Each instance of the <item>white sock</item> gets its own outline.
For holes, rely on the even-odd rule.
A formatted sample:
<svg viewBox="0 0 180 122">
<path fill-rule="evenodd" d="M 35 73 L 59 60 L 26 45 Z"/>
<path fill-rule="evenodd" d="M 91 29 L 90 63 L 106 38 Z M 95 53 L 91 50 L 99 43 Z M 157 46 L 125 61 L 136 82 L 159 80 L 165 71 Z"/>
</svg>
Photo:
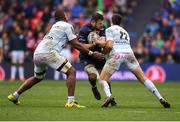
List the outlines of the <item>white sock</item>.
<svg viewBox="0 0 180 122">
<path fill-rule="evenodd" d="M 147 79 L 146 80 L 144 83 L 145 87 L 156 96 L 159 100 L 163 98 L 155 86 L 151 80 Z"/>
<path fill-rule="evenodd" d="M 18 71 L 19 69 L 19 75 L 20 79 L 24 79 L 24 67 L 23 66 L 19 66 Z"/>
<path fill-rule="evenodd" d="M 109 86 L 107 82 L 108 81 L 102 80 L 100 81 L 103 87 L 103 89 L 107 97 L 110 97 L 112 95 L 110 91 Z"/>
<path fill-rule="evenodd" d="M 14 92 L 13 95 L 17 98 L 19 98 L 20 95 L 16 92 Z"/>
<path fill-rule="evenodd" d="M 70 103 L 74 101 L 75 101 L 75 97 L 73 96 L 68 96 L 68 98 L 67 102 Z"/>
<path fill-rule="evenodd" d="M 14 79 L 15 79 L 16 71 L 17 71 L 17 67 L 14 65 L 12 65 L 11 68 L 11 78 Z"/>
</svg>

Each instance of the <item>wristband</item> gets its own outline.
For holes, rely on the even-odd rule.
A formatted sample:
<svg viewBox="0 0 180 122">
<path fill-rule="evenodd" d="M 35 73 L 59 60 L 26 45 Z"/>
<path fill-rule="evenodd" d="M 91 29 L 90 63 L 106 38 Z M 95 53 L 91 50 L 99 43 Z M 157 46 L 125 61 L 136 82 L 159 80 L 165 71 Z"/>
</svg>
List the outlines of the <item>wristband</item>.
<svg viewBox="0 0 180 122">
<path fill-rule="evenodd" d="M 88 54 L 90 56 L 94 53 L 91 51 L 89 51 Z"/>
</svg>

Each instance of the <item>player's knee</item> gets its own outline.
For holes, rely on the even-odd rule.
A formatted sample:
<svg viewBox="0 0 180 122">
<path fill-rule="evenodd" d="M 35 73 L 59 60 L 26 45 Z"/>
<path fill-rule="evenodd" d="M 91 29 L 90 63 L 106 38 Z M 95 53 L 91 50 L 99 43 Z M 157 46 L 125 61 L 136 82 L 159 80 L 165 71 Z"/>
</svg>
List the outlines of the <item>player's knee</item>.
<svg viewBox="0 0 180 122">
<path fill-rule="evenodd" d="M 45 71 L 38 73 L 35 72 L 34 75 L 34 79 L 36 80 L 40 80 L 40 81 L 44 79 L 45 75 Z"/>
<path fill-rule="evenodd" d="M 93 73 L 92 73 L 88 75 L 89 77 L 89 81 L 96 81 L 97 79 L 97 75 Z"/>
</svg>

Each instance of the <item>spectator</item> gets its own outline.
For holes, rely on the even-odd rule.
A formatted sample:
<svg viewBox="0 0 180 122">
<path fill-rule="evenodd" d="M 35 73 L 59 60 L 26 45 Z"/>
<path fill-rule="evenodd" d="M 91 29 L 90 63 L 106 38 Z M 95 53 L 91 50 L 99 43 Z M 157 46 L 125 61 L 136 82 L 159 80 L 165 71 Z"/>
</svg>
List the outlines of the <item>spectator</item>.
<svg viewBox="0 0 180 122">
<path fill-rule="evenodd" d="M 153 18 L 149 24 L 148 24 L 146 28 L 147 32 L 149 32 L 151 36 L 155 36 L 155 35 L 160 28 L 159 26 Z"/>
<path fill-rule="evenodd" d="M 18 67 L 19 74 L 19 77 L 21 81 L 24 81 L 25 80 L 24 73 L 24 69 L 23 65 L 25 56 L 26 47 L 26 43 L 25 36 L 24 36 L 22 28 L 19 26 L 17 25 L 13 27 L 13 28 L 15 32 L 12 32 L 11 36 L 10 37 L 10 51 L 12 64 L 11 69 L 11 75 L 10 80 L 13 81 L 14 81 L 16 77 L 16 72 Z"/>
<path fill-rule="evenodd" d="M 8 50 L 9 52 L 9 37 L 7 32 L 3 32 L 2 35 L 3 47 L 4 49 L 3 50 L 4 60 L 8 61 L 9 59 Z"/>
<path fill-rule="evenodd" d="M 139 63 L 143 63 L 144 62 L 143 51 L 143 44 L 139 41 L 137 44 L 137 46 L 133 48 L 135 56 L 137 59 Z"/>
<path fill-rule="evenodd" d="M 167 64 L 174 64 L 175 62 L 172 55 L 170 54 L 168 54 L 166 58 L 167 58 L 166 61 Z"/>
<path fill-rule="evenodd" d="M 0 38 L 0 65 L 3 59 L 3 40 L 4 39 Z M 0 37 L 2 37 L 1 35 Z"/>
<path fill-rule="evenodd" d="M 172 34 L 172 28 L 169 24 L 167 19 L 163 19 L 162 22 L 162 27 L 160 27 L 160 31 L 162 32 L 163 38 L 165 40 L 167 40 Z"/>
<path fill-rule="evenodd" d="M 180 9 L 176 6 L 180 6 L 180 2 L 177 0 L 172 0 L 174 1 L 169 0 L 163 1 L 163 4 L 160 12 L 155 14 L 155 15 L 151 21 L 147 26 L 146 28 L 146 32 L 140 42 L 142 42 L 144 52 L 137 55 L 142 55 L 143 58 L 144 56 L 144 62 L 166 63 L 170 63 L 169 64 L 177 62 L 178 64 L 180 61 L 180 17 L 178 13 L 180 13 Z M 137 45 L 136 46 L 134 49 L 137 50 L 136 48 L 138 48 Z"/>
<path fill-rule="evenodd" d="M 162 38 L 162 33 L 160 32 L 159 31 L 156 35 L 156 37 L 155 44 L 157 48 L 162 48 L 164 45 L 164 40 Z"/>
</svg>

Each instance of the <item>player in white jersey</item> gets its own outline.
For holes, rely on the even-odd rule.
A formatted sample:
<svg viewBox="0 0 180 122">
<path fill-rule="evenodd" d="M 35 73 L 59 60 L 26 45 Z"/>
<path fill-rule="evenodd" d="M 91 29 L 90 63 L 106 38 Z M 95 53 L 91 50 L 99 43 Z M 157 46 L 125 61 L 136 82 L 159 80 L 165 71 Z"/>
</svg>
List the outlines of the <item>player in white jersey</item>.
<svg viewBox="0 0 180 122">
<path fill-rule="evenodd" d="M 34 85 L 41 81 L 44 77 L 46 70 L 47 66 L 49 66 L 52 68 L 57 70 L 57 71 L 65 73 L 67 76 L 67 81 L 66 81 L 68 92 L 68 97 L 67 102 L 65 106 L 69 108 L 76 107 L 78 108 L 85 107 L 80 105 L 76 102 L 75 101 L 74 95 L 76 79 L 76 74 L 75 70 L 70 63 L 64 56 L 60 55 L 60 53 L 63 47 L 69 42 L 72 46 L 89 55 L 100 60 L 104 59 L 104 55 L 100 53 L 96 52 L 93 52 L 88 49 L 84 47 L 84 45 L 77 40 L 75 35 L 74 32 L 73 26 L 67 22 L 67 20 L 64 11 L 58 9 L 55 13 L 55 20 L 57 21 L 51 28 L 49 32 L 50 33 L 47 33 L 43 39 L 37 47 L 34 53 L 34 76 L 33 76 L 28 79 L 12 94 L 8 96 L 8 100 L 9 100 L 15 104 L 19 104 L 20 103 L 18 100 L 19 96 Z"/>
<path fill-rule="evenodd" d="M 95 42 L 99 44 L 103 47 L 105 47 L 106 54 L 110 50 L 109 57 L 106 62 L 100 75 L 101 82 L 105 93 L 107 97 L 107 98 L 103 104 L 102 107 L 108 107 L 109 103 L 114 99 L 111 94 L 107 82 L 115 71 L 119 69 L 120 65 L 123 63 L 127 66 L 129 70 L 131 70 L 134 75 L 136 76 L 140 83 L 141 83 L 150 91 L 156 96 L 162 105 L 166 108 L 170 108 L 170 104 L 163 98 L 153 83 L 146 77 L 141 68 L 136 58 L 135 57 L 130 45 L 130 39 L 129 35 L 126 30 L 121 27 L 120 26 L 120 25 L 122 18 L 120 15 L 116 14 L 114 14 L 112 18 L 112 26 L 106 29 L 106 41 L 98 42 L 99 41 Z"/>
</svg>

